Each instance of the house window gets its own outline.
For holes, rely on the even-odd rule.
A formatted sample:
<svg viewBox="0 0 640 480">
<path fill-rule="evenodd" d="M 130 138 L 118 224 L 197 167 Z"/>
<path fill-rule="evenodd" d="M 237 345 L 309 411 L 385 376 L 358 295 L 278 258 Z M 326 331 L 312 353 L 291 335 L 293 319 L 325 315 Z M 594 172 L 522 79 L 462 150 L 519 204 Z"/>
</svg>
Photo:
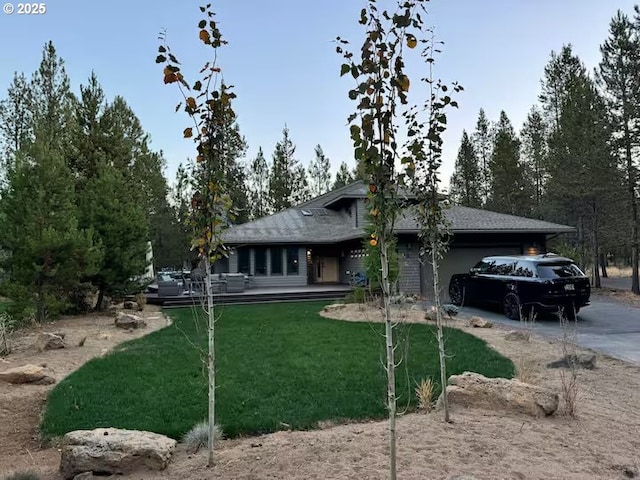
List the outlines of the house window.
<svg viewBox="0 0 640 480">
<path fill-rule="evenodd" d="M 263 276 L 267 274 L 267 255 L 266 248 L 261 247 L 255 249 L 255 275 L 261 275 Z"/>
<path fill-rule="evenodd" d="M 298 275 L 299 268 L 298 265 L 298 248 L 287 248 L 287 275 Z"/>
<path fill-rule="evenodd" d="M 282 263 L 283 256 L 283 252 L 282 248 L 270 248 L 271 262 L 271 275 L 283 275 L 283 261 Z"/>
<path fill-rule="evenodd" d="M 250 252 L 248 248 L 239 248 L 238 251 L 238 273 L 250 274 Z"/>
</svg>

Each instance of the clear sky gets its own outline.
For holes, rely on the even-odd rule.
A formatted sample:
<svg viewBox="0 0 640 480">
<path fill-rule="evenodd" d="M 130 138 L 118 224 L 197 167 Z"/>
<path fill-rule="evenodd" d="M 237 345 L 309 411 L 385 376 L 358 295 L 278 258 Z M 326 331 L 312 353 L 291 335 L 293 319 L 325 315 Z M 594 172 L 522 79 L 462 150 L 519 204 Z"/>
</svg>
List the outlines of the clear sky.
<svg viewBox="0 0 640 480">
<path fill-rule="evenodd" d="M 238 97 L 235 104 L 240 126 L 249 144 L 248 158 L 254 157 L 260 145 L 269 159 L 284 125 L 288 125 L 298 158 L 305 166 L 312 159 L 314 146 L 320 143 L 335 169 L 343 159 L 354 166 L 346 119 L 354 105 L 347 97 L 351 79 L 338 77 L 341 59 L 335 52 L 334 38 L 339 35 L 359 44 L 362 36 L 357 19 L 364 0 L 213 0 L 223 35 L 230 42 L 219 58 L 227 82 L 233 84 Z M 15 70 L 29 75 L 37 68 L 44 44 L 51 39 L 64 61 L 76 93 L 94 69 L 109 99 L 121 94 L 131 106 L 152 138 L 152 148 L 163 151 L 168 164 L 166 174 L 171 181 L 178 164 L 193 156 L 194 144 L 180 136 L 189 123 L 185 113 L 173 113 L 180 98 L 177 89 L 163 85 L 160 65 L 155 64 L 160 29 L 166 29 L 173 52 L 183 61 L 186 79 L 192 78 L 208 58 L 209 51 L 198 41 L 196 25 L 201 16 L 198 6 L 206 2 L 154 0 L 46 0 L 45 15 L 0 14 L 0 97 L 4 97 Z M 460 109 L 450 114 L 442 179 L 449 181 L 463 128 L 472 131 L 481 106 L 494 121 L 503 108 L 518 130 L 538 95 L 542 73 L 551 52 L 568 42 L 591 70 L 599 61 L 599 46 L 607 36 L 609 21 L 618 8 L 632 15 L 634 2 L 629 0 L 431 0 L 429 22 L 445 45 L 436 65 L 436 76 L 446 81 L 459 81 L 466 89 L 458 98 Z"/>
</svg>

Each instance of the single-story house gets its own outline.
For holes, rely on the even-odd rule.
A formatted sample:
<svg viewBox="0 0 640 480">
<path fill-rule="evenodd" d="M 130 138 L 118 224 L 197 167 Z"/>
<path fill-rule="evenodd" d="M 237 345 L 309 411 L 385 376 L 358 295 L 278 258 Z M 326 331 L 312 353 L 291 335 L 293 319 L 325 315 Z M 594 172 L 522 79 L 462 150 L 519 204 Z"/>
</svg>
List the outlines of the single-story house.
<svg viewBox="0 0 640 480">
<path fill-rule="evenodd" d="M 350 284 L 350 272 L 364 273 L 363 262 L 364 255 L 363 240 L 367 208 L 365 203 L 368 187 L 360 180 L 296 206 L 266 217 L 230 228 L 226 235 L 226 243 L 234 248 L 229 258 L 214 265 L 214 272 L 244 273 L 251 276 L 255 287 L 297 287 L 316 284 Z M 452 274 L 466 272 L 483 257 L 488 255 L 531 254 L 545 252 L 547 240 L 552 236 L 575 231 L 572 227 L 526 218 L 454 205 L 446 211 L 452 235 L 450 247 L 440 265 L 441 284 L 445 293 Z M 400 270 L 399 291 L 427 296 L 432 292 L 432 271 L 430 263 L 422 264 L 419 257 L 418 224 L 408 210 L 396 224 Z"/>
</svg>

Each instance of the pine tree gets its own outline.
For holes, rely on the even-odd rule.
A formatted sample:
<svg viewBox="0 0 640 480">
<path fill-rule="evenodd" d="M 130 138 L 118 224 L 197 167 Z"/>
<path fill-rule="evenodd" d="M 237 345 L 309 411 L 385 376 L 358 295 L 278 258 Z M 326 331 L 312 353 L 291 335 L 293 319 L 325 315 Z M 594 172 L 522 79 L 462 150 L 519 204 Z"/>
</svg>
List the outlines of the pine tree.
<svg viewBox="0 0 640 480">
<path fill-rule="evenodd" d="M 340 165 L 336 173 L 336 177 L 332 189 L 340 188 L 349 184 L 353 182 L 355 178 L 354 177 L 347 164 L 343 161 Z"/>
<path fill-rule="evenodd" d="M 640 295 L 640 284 L 638 258 L 639 254 L 638 181 L 638 164 L 637 160 L 640 147 L 637 139 L 640 132 L 640 67 L 640 13 L 636 14 L 635 24 L 619 10 L 610 23 L 609 36 L 600 48 L 602 56 L 598 71 L 598 81 L 604 92 L 613 129 L 612 139 L 616 158 L 626 175 L 627 196 L 629 216 L 631 226 L 630 237 L 632 264 L 632 291 Z"/>
<path fill-rule="evenodd" d="M 572 45 L 568 44 L 563 46 L 559 54 L 554 51 L 551 52 L 550 59 L 544 70 L 544 76 L 542 82 L 542 91 L 539 97 L 546 120 L 550 128 L 551 132 L 555 131 L 558 127 L 562 110 L 562 105 L 566 103 L 567 93 L 571 87 L 571 83 L 576 79 L 586 74 L 586 69 L 578 57 L 574 55 Z"/>
<path fill-rule="evenodd" d="M 520 136 L 521 142 L 521 149 L 523 160 L 527 168 L 528 177 L 533 188 L 533 214 L 540 219 L 543 194 L 548 175 L 547 170 L 547 135 L 546 126 L 542 114 L 535 105 L 529 112 L 522 128 Z"/>
<path fill-rule="evenodd" d="M 520 160 L 520 143 L 505 112 L 501 111 L 499 120 L 496 126 L 491 159 L 489 166 L 491 180 L 489 198 L 487 203 L 490 208 L 498 212 L 528 216 L 531 211 L 531 201 L 530 190 L 526 181 L 524 167 Z"/>
<path fill-rule="evenodd" d="M 5 171 L 11 164 L 12 160 L 23 145 L 33 140 L 33 130 L 32 113 L 28 101 L 31 96 L 29 91 L 30 85 L 24 74 L 15 74 L 7 93 L 7 97 L 0 102 L 0 172 Z"/>
<path fill-rule="evenodd" d="M 481 193 L 482 189 L 481 174 L 477 156 L 472 142 L 466 131 L 463 131 L 461 143 L 456 161 L 454 174 L 451 179 L 451 198 L 456 204 L 476 208 L 480 208 L 482 205 Z"/>
<path fill-rule="evenodd" d="M 251 162 L 247 176 L 247 189 L 251 207 L 250 214 L 250 218 L 254 220 L 268 215 L 270 211 L 269 206 L 269 187 L 270 169 L 261 147 L 260 146 L 257 155 Z"/>
<path fill-rule="evenodd" d="M 601 239 L 605 230 L 607 209 L 619 178 L 615 162 L 610 150 L 609 142 L 611 134 L 604 101 L 585 69 L 576 69 L 577 75 L 568 78 L 566 85 L 567 90 L 562 93 L 563 102 L 560 106 L 557 129 L 552 133 L 549 142 L 549 179 L 545 196 L 546 218 L 575 226 L 578 231 L 576 240 L 579 254 L 578 263 L 597 266 Z M 598 268 L 594 268 L 594 286 L 599 286 Z M 576 57 L 570 60 L 572 64 L 580 60 Z"/>
<path fill-rule="evenodd" d="M 311 196 L 316 197 L 328 192 L 331 188 L 330 160 L 325 156 L 320 144 L 315 147 L 315 159 L 309 164 L 309 187 Z"/>
<path fill-rule="evenodd" d="M 473 142 L 474 149 L 478 159 L 481 187 L 480 191 L 482 203 L 482 207 L 486 205 L 490 193 L 491 183 L 491 178 L 490 165 L 492 154 L 493 141 L 490 123 L 486 116 L 484 109 L 480 108 L 475 130 L 471 137 Z"/>
<path fill-rule="evenodd" d="M 269 187 L 270 209 L 274 212 L 278 212 L 291 207 L 308 197 L 306 174 L 303 168 L 295 157 L 295 146 L 289 136 L 289 130 L 286 126 L 283 130 L 283 137 L 281 141 L 277 143 L 273 155 L 273 160 L 269 182 Z"/>
<path fill-rule="evenodd" d="M 9 170 L 7 187 L 2 193 L 0 203 L 0 216 L 3 220 L 3 227 L 0 231 L 0 248 L 9 253 L 5 267 L 8 274 L 8 281 L 24 297 L 13 300 L 27 303 L 32 300 L 36 308 L 36 319 L 41 322 L 48 318 L 64 312 L 70 305 L 68 298 L 87 276 L 94 274 L 101 256 L 100 250 L 94 247 L 90 230 L 78 229 L 77 213 L 74 192 L 74 181 L 67 167 L 62 153 L 49 143 L 45 132 L 41 137 L 37 127 L 36 141 L 28 146 L 21 148 L 13 165 Z M 46 126 L 42 131 L 49 132 L 51 127 Z"/>
</svg>

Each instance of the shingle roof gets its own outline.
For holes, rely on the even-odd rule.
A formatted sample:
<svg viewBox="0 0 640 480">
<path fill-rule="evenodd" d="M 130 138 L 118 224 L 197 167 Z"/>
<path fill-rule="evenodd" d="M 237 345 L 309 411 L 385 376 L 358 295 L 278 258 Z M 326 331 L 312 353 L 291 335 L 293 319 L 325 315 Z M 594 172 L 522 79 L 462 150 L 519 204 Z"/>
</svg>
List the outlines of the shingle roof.
<svg viewBox="0 0 640 480">
<path fill-rule="evenodd" d="M 300 205 L 261 219 L 232 227 L 225 236 L 225 242 L 232 244 L 293 243 L 304 244 L 335 243 L 352 239 L 361 238 L 364 233 L 362 229 L 354 227 L 354 220 L 344 212 L 324 208 L 324 205 L 331 204 L 342 198 L 364 198 L 366 194 L 366 186 L 361 182 L 356 182 L 311 200 Z M 532 219 L 454 205 L 445 211 L 453 233 L 492 233 L 499 232 L 564 233 L 575 232 L 573 227 Z M 397 233 L 418 233 L 418 226 L 413 213 L 409 208 L 398 221 L 396 227 Z"/>
<path fill-rule="evenodd" d="M 445 211 L 451 230 L 455 233 L 483 233 L 505 232 L 570 233 L 576 230 L 572 227 L 539 220 L 461 206 L 453 206 Z M 396 230 L 406 232 L 417 232 L 417 221 L 411 211 L 407 211 L 404 217 L 397 222 Z"/>
</svg>

